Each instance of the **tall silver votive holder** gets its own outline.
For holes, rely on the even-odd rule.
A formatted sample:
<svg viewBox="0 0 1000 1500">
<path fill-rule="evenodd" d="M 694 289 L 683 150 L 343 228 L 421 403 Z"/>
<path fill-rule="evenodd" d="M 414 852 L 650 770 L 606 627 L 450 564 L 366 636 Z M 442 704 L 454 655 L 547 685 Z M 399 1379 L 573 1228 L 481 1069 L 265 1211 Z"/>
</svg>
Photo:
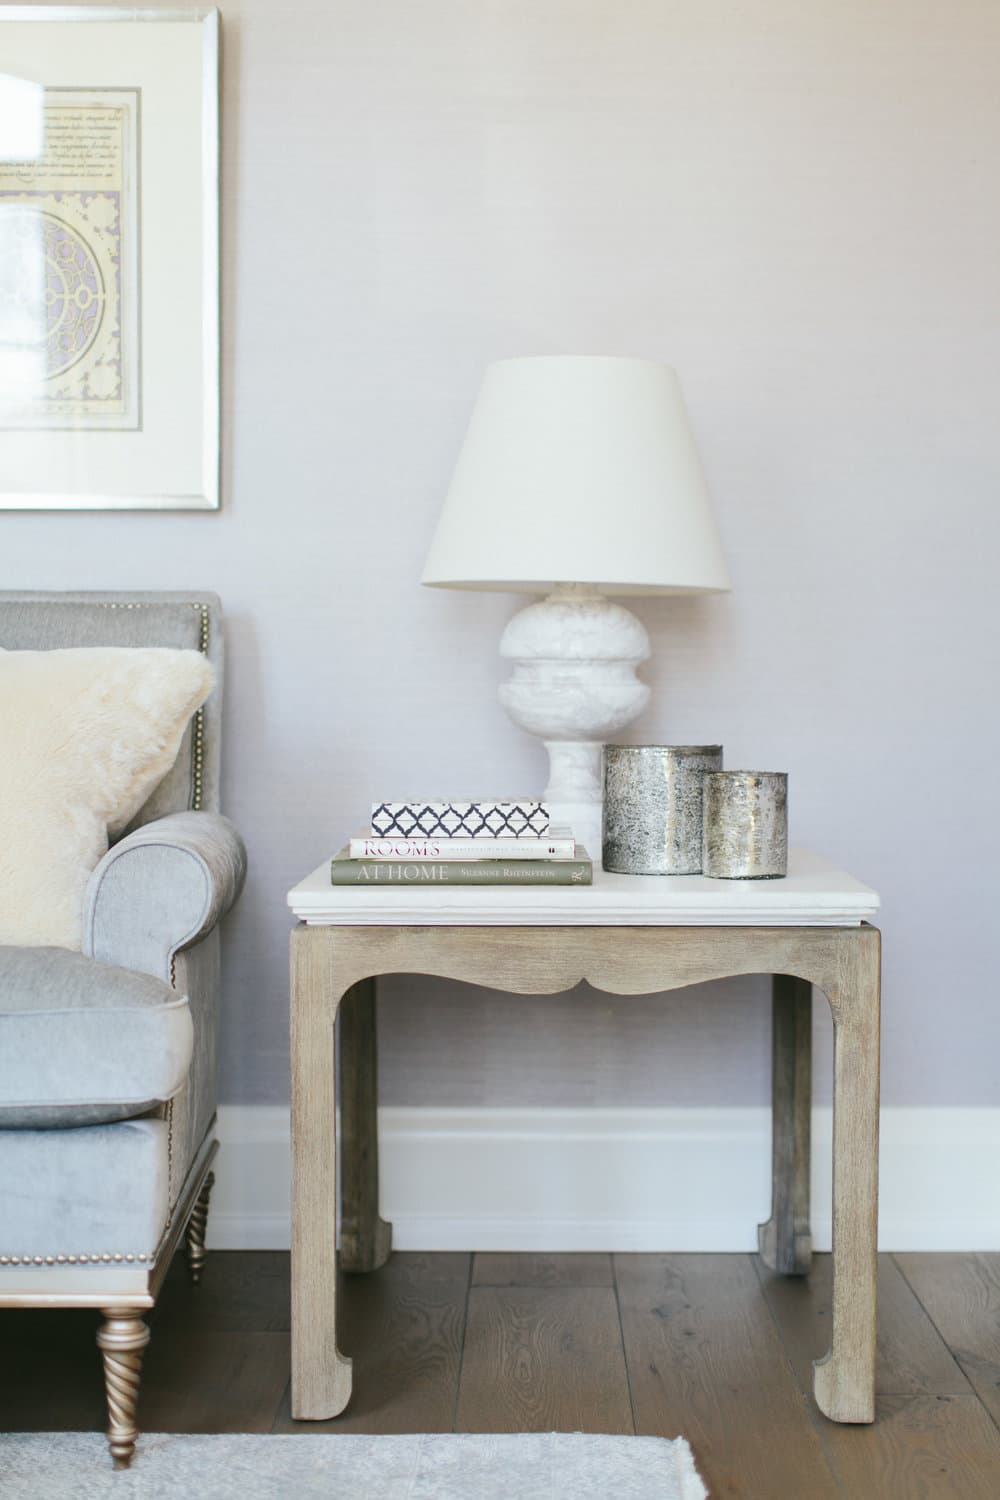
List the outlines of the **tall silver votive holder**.
<svg viewBox="0 0 1000 1500">
<path fill-rule="evenodd" d="M 787 871 L 787 772 L 719 771 L 704 778 L 703 873 L 713 878 L 728 879 L 763 879 L 784 877 Z"/>
<path fill-rule="evenodd" d="M 722 767 L 722 746 L 608 745 L 604 746 L 604 780 L 602 862 L 606 871 L 630 874 L 690 874 L 702 869 L 702 785 L 706 773 Z"/>
</svg>

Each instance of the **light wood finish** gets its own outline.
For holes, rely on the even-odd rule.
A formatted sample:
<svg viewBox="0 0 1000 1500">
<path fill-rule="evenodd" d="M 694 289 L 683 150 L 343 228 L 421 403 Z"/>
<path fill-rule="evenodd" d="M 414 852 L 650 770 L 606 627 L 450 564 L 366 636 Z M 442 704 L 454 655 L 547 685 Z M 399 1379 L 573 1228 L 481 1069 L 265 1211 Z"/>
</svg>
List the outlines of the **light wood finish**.
<svg viewBox="0 0 1000 1500">
<path fill-rule="evenodd" d="M 819 1407 L 836 1422 L 871 1422 L 874 1416 L 879 1038 L 879 934 L 873 927 L 593 926 L 472 927 L 299 925 L 292 933 L 293 1221 L 292 1412 L 296 1418 L 327 1418 L 342 1410 L 351 1393 L 350 1365 L 336 1349 L 336 1262 L 333 1239 L 336 1206 L 335 1095 L 332 1039 L 338 1006 L 351 987 L 387 973 L 420 973 L 529 995 L 567 991 L 583 981 L 609 993 L 645 995 L 742 974 L 788 975 L 826 994 L 834 1019 L 834 1281 L 831 1349 L 817 1364 L 814 1390 Z M 777 1197 L 791 1205 L 784 1217 L 801 1244 L 801 1146 L 781 1156 Z M 783 1116 L 800 1121 L 804 1105 L 801 1070 L 793 1069 L 791 1099 L 782 1083 Z M 371 1125 L 372 1108 L 354 1108 L 354 1120 Z M 370 1133 L 369 1152 L 378 1150 Z"/>
<path fill-rule="evenodd" d="M 954 1358 L 890 1255 L 878 1256 L 878 1295 L 879 1311 L 875 1385 L 880 1399 L 894 1395 L 967 1395 L 970 1387 Z M 813 1361 L 828 1341 L 832 1295 L 832 1257 L 828 1254 L 815 1255 L 808 1277 L 792 1278 L 772 1273 L 757 1261 L 757 1269 L 766 1301 L 775 1319 L 795 1375 L 805 1392 L 811 1386 Z"/>
<path fill-rule="evenodd" d="M 599 1430 L 610 1433 L 631 1433 L 634 1428 L 614 1289 L 609 1287 L 482 1287 L 471 1288 L 456 1422 L 462 1430 L 483 1432 Z"/>
<path fill-rule="evenodd" d="M 327 1009 L 332 1014 L 346 990 L 362 979 L 389 973 L 420 973 L 526 994 L 550 994 L 572 989 L 584 979 L 597 989 L 616 994 L 649 994 L 742 974 L 790 973 L 813 983 L 833 1000 L 857 976 L 850 958 L 857 946 L 876 931 L 870 927 L 602 927 L 350 927 L 299 924 L 292 937 L 323 950 L 327 960 L 314 966 L 328 984 Z"/>
<path fill-rule="evenodd" d="M 995 1421 L 1000 1427 L 1000 1253 L 984 1253 L 972 1255 L 911 1253 L 897 1255 L 896 1260 L 902 1272 L 942 1336 L 951 1348 L 967 1380 Z"/>
<path fill-rule="evenodd" d="M 471 1256 L 465 1253 L 394 1255 L 386 1265 L 369 1276 L 351 1276 L 342 1305 L 342 1340 L 354 1359 L 355 1392 L 347 1409 L 339 1418 L 323 1423 L 293 1421 L 287 1397 L 283 1402 L 273 1425 L 274 1432 L 403 1433 L 449 1432 L 453 1430 L 463 1346 Z"/>
<path fill-rule="evenodd" d="M 384 1264 L 392 1249 L 392 1226 L 379 1216 L 377 1104 L 376 980 L 366 979 L 352 986 L 341 1002 L 339 1017 L 339 1072 L 342 1173 L 341 1268 L 346 1271 L 369 1272 Z"/>
<path fill-rule="evenodd" d="M 107 1438 L 115 1469 L 126 1468 L 131 1461 L 138 1433 L 136 1414 L 143 1353 L 150 1339 L 149 1330 L 142 1318 L 127 1308 L 109 1308 L 104 1310 L 104 1320 L 96 1335 L 103 1358 L 108 1416 Z"/>
<path fill-rule="evenodd" d="M 877 1285 L 877 1200 L 879 1109 L 880 983 L 880 935 L 876 929 L 862 926 L 855 941 L 842 949 L 840 971 L 824 985 L 832 1009 L 834 1029 L 833 1147 L 833 1287 L 831 1349 L 815 1366 L 814 1393 L 819 1408 L 834 1421 L 868 1423 L 875 1418 L 875 1377 Z"/>
<path fill-rule="evenodd" d="M 336 1015 L 341 998 L 351 984 L 339 982 L 335 972 L 333 929 L 298 927 L 291 936 L 291 1009 L 292 1213 L 291 1259 L 292 1317 L 292 1411 L 295 1418 L 322 1419 L 337 1415 L 346 1405 L 351 1393 L 351 1362 L 337 1349 L 337 1295 L 336 1220 L 337 1204 L 335 1042 Z"/>
<path fill-rule="evenodd" d="M 786 1275 L 803 1275 L 809 1271 L 812 1249 L 810 1222 L 810 1191 L 812 1012 L 812 986 L 806 981 L 790 975 L 774 975 L 772 982 L 772 1206 L 770 1219 L 758 1227 L 759 1254 L 767 1266 Z"/>
</svg>

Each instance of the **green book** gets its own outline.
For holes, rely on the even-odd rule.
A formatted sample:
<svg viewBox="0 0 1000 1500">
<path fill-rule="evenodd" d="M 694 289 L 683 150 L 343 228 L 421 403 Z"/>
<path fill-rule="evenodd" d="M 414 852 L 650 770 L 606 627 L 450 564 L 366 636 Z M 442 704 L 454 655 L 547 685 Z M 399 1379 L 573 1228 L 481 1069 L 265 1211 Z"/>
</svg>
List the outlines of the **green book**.
<svg viewBox="0 0 1000 1500">
<path fill-rule="evenodd" d="M 411 886 L 426 889 L 430 885 L 592 885 L 592 863 L 583 846 L 577 845 L 577 857 L 573 859 L 439 861 L 431 859 L 393 860 L 353 859 L 349 857 L 349 845 L 345 846 L 331 861 L 331 884 Z"/>
</svg>

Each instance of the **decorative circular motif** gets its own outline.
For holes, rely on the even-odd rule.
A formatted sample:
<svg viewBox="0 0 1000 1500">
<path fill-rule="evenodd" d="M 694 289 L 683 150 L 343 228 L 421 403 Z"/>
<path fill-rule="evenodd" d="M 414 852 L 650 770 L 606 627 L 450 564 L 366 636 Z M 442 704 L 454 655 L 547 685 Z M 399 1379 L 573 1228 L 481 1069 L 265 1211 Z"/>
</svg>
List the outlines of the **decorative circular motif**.
<svg viewBox="0 0 1000 1500">
<path fill-rule="evenodd" d="M 73 227 L 49 214 L 44 214 L 44 237 L 46 269 L 47 359 L 49 377 L 62 374 L 85 355 L 98 337 L 106 308 L 106 289 L 97 256 L 84 237 Z"/>
<path fill-rule="evenodd" d="M 0 265 L 0 286 L 22 288 L 16 296 L 16 321 L 25 331 L 24 343 L 44 351 L 46 378 L 61 376 L 86 355 L 98 337 L 107 309 L 107 292 L 98 257 L 86 238 L 74 225 L 50 212 L 20 204 L 5 207 L 3 219 L 4 234 L 0 243 L 0 261 L 13 261 L 9 268 Z M 44 291 L 38 284 L 39 268 L 44 279 Z"/>
</svg>

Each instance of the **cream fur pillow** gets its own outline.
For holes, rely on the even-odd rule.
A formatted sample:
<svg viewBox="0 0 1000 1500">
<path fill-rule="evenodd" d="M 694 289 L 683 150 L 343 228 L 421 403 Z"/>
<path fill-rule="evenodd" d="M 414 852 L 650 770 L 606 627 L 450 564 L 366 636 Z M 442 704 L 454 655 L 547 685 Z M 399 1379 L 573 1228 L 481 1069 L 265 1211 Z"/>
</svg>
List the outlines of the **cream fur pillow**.
<svg viewBox="0 0 1000 1500">
<path fill-rule="evenodd" d="M 81 948 L 83 895 L 88 877 L 108 848 L 108 840 L 126 826 L 173 764 L 190 717 L 211 692 L 214 672 L 198 651 L 161 648 L 80 648 L 28 651 L 0 649 L 0 944 Z"/>
</svg>

